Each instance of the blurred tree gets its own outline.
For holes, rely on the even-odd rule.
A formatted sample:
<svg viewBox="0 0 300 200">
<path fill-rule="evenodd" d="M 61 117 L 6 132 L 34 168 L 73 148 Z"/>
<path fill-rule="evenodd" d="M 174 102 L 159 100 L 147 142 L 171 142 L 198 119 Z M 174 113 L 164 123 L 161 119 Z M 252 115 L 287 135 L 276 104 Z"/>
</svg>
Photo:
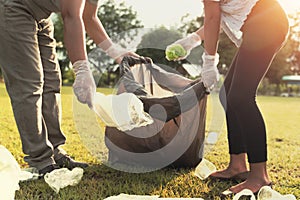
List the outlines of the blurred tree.
<svg viewBox="0 0 300 200">
<path fill-rule="evenodd" d="M 118 3 L 112 0 L 107 0 L 101 4 L 98 10 L 98 16 L 107 32 L 113 40 L 122 45 L 131 40 L 137 33 L 137 29 L 143 27 L 140 20 L 137 19 L 137 13 L 131 9 L 133 8 L 127 6 L 124 2 Z M 64 46 L 63 35 L 63 24 L 62 19 L 60 15 L 54 15 L 53 20 L 55 28 L 55 38 L 57 42 L 57 47 L 58 57 L 62 73 L 63 79 L 71 82 L 74 78 L 73 74 L 68 72 L 69 70 L 70 62 L 67 56 L 66 50 Z M 104 60 L 102 63 L 102 58 L 95 63 L 94 64 L 94 70 L 99 71 L 101 66 L 106 66 L 107 71 L 112 71 L 108 69 L 115 65 L 113 61 Z M 88 36 L 86 41 L 87 49 L 88 54 L 97 47 Z M 89 57 L 96 57 L 99 55 L 95 54 L 89 54 Z M 108 57 L 102 57 L 108 59 Z M 102 73 L 101 71 L 97 73 Z"/>
</svg>

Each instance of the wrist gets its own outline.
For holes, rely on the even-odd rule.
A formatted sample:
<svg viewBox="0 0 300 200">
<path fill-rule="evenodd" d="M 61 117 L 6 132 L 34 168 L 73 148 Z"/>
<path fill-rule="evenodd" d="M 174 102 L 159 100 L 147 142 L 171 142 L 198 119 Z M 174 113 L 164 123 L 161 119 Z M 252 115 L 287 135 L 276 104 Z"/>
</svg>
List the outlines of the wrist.
<svg viewBox="0 0 300 200">
<path fill-rule="evenodd" d="M 104 50 L 105 53 L 110 57 L 116 60 L 117 59 L 127 53 L 129 52 L 118 44 L 113 43 L 108 49 Z"/>
<path fill-rule="evenodd" d="M 206 53 L 203 53 L 202 57 L 203 63 L 203 68 L 209 68 L 214 67 L 216 68 L 219 62 L 219 54 L 217 53 L 214 55 L 210 55 Z"/>
<path fill-rule="evenodd" d="M 90 70 L 89 65 L 89 61 L 87 60 L 78 60 L 72 64 L 74 72 L 75 72 L 75 74 L 79 71 L 88 71 Z"/>
<path fill-rule="evenodd" d="M 108 39 L 104 41 L 96 45 L 105 52 L 113 45 L 115 44 L 110 40 L 112 39 Z"/>
<path fill-rule="evenodd" d="M 198 32 L 194 32 L 190 34 L 190 37 L 195 41 L 193 42 L 200 43 L 201 45 L 202 39 L 203 38 L 199 37 L 201 36 L 196 33 Z"/>
</svg>

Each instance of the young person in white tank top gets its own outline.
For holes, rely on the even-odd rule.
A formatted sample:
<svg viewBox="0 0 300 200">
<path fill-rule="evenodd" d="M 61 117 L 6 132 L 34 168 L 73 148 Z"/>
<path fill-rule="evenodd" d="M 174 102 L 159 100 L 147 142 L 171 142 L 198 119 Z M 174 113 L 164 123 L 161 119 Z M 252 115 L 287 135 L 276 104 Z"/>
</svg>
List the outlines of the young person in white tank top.
<svg viewBox="0 0 300 200">
<path fill-rule="evenodd" d="M 249 189 L 255 193 L 263 186 L 272 184 L 266 169 L 267 157 L 267 150 L 266 131 L 264 121 L 255 100 L 257 87 L 267 71 L 274 57 L 283 45 L 288 34 L 289 26 L 286 14 L 276 0 L 204 0 L 204 25 L 195 32 L 173 43 L 180 44 L 189 52 L 204 40 L 205 53 L 203 55 L 203 65 L 201 77 L 208 90 L 212 89 L 219 79 L 219 74 L 217 66 L 219 61 L 219 57 L 217 52 L 220 30 L 223 30 L 238 48 L 236 55 L 234 58 L 227 74 L 220 92 L 220 100 L 224 108 L 226 115 L 230 160 L 227 168 L 214 173 L 209 177 L 221 179 L 243 179 L 243 182 L 230 188 L 222 193 L 224 195 L 231 195 L 239 192 L 244 189 Z M 247 159 L 249 164 L 250 169 L 247 168 Z"/>
</svg>

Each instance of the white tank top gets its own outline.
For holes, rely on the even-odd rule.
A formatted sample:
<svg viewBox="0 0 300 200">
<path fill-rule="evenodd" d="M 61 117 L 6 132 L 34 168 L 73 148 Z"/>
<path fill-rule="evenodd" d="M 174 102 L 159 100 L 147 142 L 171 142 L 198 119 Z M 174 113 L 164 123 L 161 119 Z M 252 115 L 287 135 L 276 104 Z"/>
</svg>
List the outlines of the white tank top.
<svg viewBox="0 0 300 200">
<path fill-rule="evenodd" d="M 240 30 L 251 11 L 252 9 L 259 0 L 210 0 L 220 2 L 221 14 L 221 27 L 223 30 L 236 46 L 240 47 L 242 40 L 242 34 L 241 30 Z"/>
</svg>

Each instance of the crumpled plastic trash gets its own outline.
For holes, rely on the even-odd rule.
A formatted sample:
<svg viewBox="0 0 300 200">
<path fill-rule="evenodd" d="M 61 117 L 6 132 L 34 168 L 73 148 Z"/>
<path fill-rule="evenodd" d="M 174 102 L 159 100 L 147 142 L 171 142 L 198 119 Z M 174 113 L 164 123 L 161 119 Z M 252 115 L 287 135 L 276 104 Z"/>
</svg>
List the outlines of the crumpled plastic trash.
<svg viewBox="0 0 300 200">
<path fill-rule="evenodd" d="M 20 168 L 17 162 L 13 156 L 4 146 L 0 145 L 0 188 L 1 200 L 13 200 L 15 195 L 15 191 L 20 189 L 19 188 L 19 182 Z"/>
<path fill-rule="evenodd" d="M 261 188 L 258 194 L 258 200 L 296 200 L 296 198 L 295 196 L 291 194 L 283 195 L 278 192 L 274 190 L 270 187 L 269 186 L 265 186 Z"/>
<path fill-rule="evenodd" d="M 127 131 L 137 127 L 145 126 L 153 123 L 153 119 L 148 113 L 144 112 L 143 104 L 140 99 L 137 98 L 137 96 L 131 93 L 122 93 L 118 95 L 106 95 L 97 92 L 95 95 L 93 106 L 94 105 L 93 109 L 95 112 L 102 120 L 107 126 L 115 127 L 122 131 Z"/>
<path fill-rule="evenodd" d="M 263 186 L 259 191 L 257 196 L 257 200 L 296 200 L 295 196 L 291 194 L 285 195 L 283 195 L 272 189 L 271 187 L 267 186 Z M 234 200 L 238 200 L 243 196 L 251 196 L 251 199 L 249 200 L 256 200 L 255 196 L 254 195 L 251 190 L 247 189 L 245 189 L 235 195 L 233 199 Z"/>
<path fill-rule="evenodd" d="M 210 177 L 208 176 L 216 171 L 216 168 L 214 164 L 207 160 L 203 158 L 202 160 L 195 169 L 194 175 L 198 177 L 202 180 L 204 180 L 208 177 Z"/>
<path fill-rule="evenodd" d="M 37 169 L 33 167 L 31 167 L 29 168 L 21 169 L 19 180 L 19 181 L 24 182 L 24 181 L 37 180 L 39 178 L 39 174 Z"/>
<path fill-rule="evenodd" d="M 45 174 L 44 179 L 47 184 L 57 193 L 59 193 L 59 190 L 65 187 L 69 186 L 73 186 L 79 183 L 83 175 L 83 171 L 84 172 L 82 168 L 77 167 L 73 169 L 72 170 L 72 171 L 66 168 L 57 169 L 52 171 L 52 172 Z"/>
<path fill-rule="evenodd" d="M 216 143 L 218 139 L 219 134 L 216 132 L 209 132 L 206 138 L 206 143 L 208 144 L 212 144 L 210 145 L 216 144 Z"/>
</svg>

